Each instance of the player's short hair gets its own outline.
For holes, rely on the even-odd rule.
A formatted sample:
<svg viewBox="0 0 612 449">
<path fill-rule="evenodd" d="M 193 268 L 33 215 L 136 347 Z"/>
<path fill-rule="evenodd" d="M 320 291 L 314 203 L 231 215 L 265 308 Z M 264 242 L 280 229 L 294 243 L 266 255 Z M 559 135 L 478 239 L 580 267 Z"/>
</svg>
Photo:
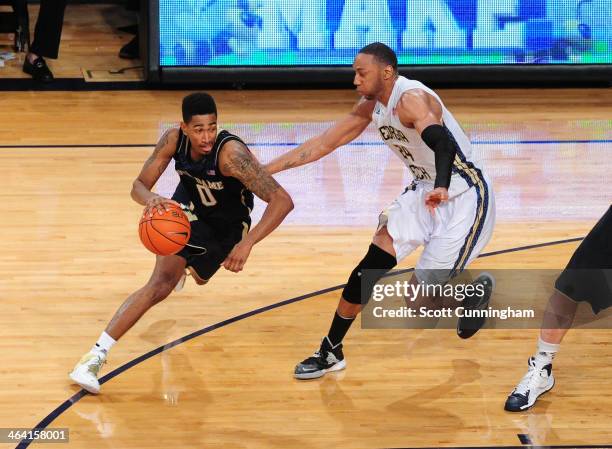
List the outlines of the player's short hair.
<svg viewBox="0 0 612 449">
<path fill-rule="evenodd" d="M 197 92 L 186 96 L 182 102 L 182 114 L 184 123 L 189 123 L 194 115 L 218 114 L 216 104 L 212 96 L 206 93 L 201 92 Z"/>
<path fill-rule="evenodd" d="M 395 53 L 391 48 L 384 44 L 379 42 L 374 42 L 362 48 L 358 53 L 373 55 L 376 60 L 381 63 L 392 66 L 393 70 L 397 72 L 398 64 L 397 57 Z"/>
</svg>

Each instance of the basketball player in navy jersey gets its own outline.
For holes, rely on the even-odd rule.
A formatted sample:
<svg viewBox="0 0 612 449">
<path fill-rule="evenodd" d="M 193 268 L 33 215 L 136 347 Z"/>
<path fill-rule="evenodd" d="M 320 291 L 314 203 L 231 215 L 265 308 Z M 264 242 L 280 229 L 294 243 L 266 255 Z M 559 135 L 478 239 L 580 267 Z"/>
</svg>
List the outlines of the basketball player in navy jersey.
<svg viewBox="0 0 612 449">
<path fill-rule="evenodd" d="M 100 390 L 98 374 L 111 348 L 140 318 L 148 309 L 166 298 L 181 280 L 187 270 L 198 284 L 205 284 L 221 266 L 233 272 L 241 272 L 254 245 L 276 229 L 294 206 L 290 196 L 259 163 L 239 137 L 217 129 L 217 110 L 213 97 L 204 93 L 194 93 L 184 98 L 182 106 L 183 121 L 180 127 L 171 129 L 163 135 L 133 184 L 131 195 L 134 200 L 145 207 L 144 214 L 162 213 L 170 203 L 178 204 L 184 209 L 191 223 L 191 236 L 187 246 L 176 255 L 157 256 L 152 275 L 146 285 L 128 297 L 117 311 L 93 348 L 83 356 L 70 374 L 70 378 L 86 390 L 95 394 Z M 162 197 L 151 190 L 172 159 L 180 180 L 172 199 Z M 268 204 L 260 221 L 250 230 L 250 213 L 253 206 L 253 193 Z"/>
<path fill-rule="evenodd" d="M 555 289 L 549 300 L 545 310 L 536 352 L 528 361 L 528 371 L 508 397 L 505 404 L 505 410 L 513 412 L 522 412 L 532 407 L 540 396 L 553 388 L 555 381 L 552 371 L 552 363 L 563 339 L 573 322 L 579 302 L 587 302 L 595 314 L 612 306 L 612 205 L 576 249 L 567 266 L 555 282 Z"/>
<path fill-rule="evenodd" d="M 446 282 L 464 269 L 483 249 L 491 237 L 495 219 L 494 199 L 491 185 L 477 161 L 473 160 L 470 141 L 454 117 L 445 107 L 438 95 L 421 83 L 398 75 L 397 58 L 392 49 L 381 43 L 373 43 L 361 49 L 354 61 L 354 83 L 361 98 L 354 107 L 351 113 L 320 135 L 312 138 L 266 165 L 268 172 L 274 173 L 315 161 L 357 138 L 373 122 L 382 139 L 409 169 L 415 179 L 396 200 L 380 215 L 379 224 L 367 253 L 350 275 L 341 297 L 328 334 L 323 339 L 319 350 L 296 366 L 294 374 L 297 379 L 310 379 L 323 376 L 326 372 L 344 369 L 346 364 L 342 350 L 342 340 L 362 307 L 361 270 L 376 270 L 377 280 L 419 246 L 425 246 L 411 283 L 438 284 Z M 487 308 L 494 280 L 484 273 L 473 282 L 481 285 L 481 296 L 474 295 L 469 304 L 461 304 L 466 308 Z M 460 318 L 457 331 L 462 338 L 468 338 L 480 328 L 485 321 Z M 368 284 L 362 298 L 369 298 L 374 284 Z M 428 301 L 432 298 L 418 298 L 417 301 Z"/>
</svg>

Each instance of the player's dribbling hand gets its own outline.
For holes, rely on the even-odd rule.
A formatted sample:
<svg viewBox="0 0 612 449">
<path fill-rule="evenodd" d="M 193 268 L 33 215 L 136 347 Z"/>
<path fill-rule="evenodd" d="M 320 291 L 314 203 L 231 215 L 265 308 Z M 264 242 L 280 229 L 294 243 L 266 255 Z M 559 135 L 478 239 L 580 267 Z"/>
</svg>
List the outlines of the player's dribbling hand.
<svg viewBox="0 0 612 449">
<path fill-rule="evenodd" d="M 156 210 L 160 215 L 169 210 L 168 205 L 174 205 L 180 207 L 178 203 L 172 200 L 158 195 L 148 200 L 145 205 L 145 209 L 142 215 L 148 215 L 152 217 Z"/>
<path fill-rule="evenodd" d="M 448 190 L 443 187 L 438 187 L 431 191 L 426 194 L 425 199 L 425 204 L 427 208 L 433 216 L 435 213 L 435 208 L 439 206 L 443 202 L 448 201 Z"/>
<path fill-rule="evenodd" d="M 230 253 L 222 263 L 223 267 L 228 270 L 236 273 L 242 270 L 244 266 L 252 248 L 252 245 L 247 242 L 243 240 L 234 246 L 234 247 Z"/>
</svg>

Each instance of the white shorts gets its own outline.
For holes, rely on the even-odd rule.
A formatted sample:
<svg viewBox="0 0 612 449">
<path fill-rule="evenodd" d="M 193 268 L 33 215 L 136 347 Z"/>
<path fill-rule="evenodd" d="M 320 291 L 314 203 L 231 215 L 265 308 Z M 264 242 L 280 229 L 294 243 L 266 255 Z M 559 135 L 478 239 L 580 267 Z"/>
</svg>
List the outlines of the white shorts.
<svg viewBox="0 0 612 449">
<path fill-rule="evenodd" d="M 493 191 L 490 183 L 484 176 L 479 183 L 437 207 L 433 217 L 425 205 L 425 195 L 434 187 L 421 183 L 412 183 L 379 217 L 379 227 L 385 226 L 392 237 L 398 263 L 420 246 L 424 245 L 424 250 L 416 266 L 416 274 L 418 279 L 425 282 L 429 281 L 444 282 L 439 277 L 441 273 L 448 273 L 444 276 L 447 280 L 458 274 L 474 259 L 480 254 L 492 236 L 495 220 L 495 207 Z M 422 270 L 436 270 L 436 276 L 430 273 Z"/>
</svg>

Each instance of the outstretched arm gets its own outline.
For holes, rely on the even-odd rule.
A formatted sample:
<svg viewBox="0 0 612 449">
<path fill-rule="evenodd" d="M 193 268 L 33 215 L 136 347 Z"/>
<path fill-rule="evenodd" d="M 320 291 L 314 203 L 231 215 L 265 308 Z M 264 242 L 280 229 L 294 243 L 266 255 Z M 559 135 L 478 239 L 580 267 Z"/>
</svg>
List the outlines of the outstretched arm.
<svg viewBox="0 0 612 449">
<path fill-rule="evenodd" d="M 267 171 L 271 174 L 310 163 L 319 159 L 332 152 L 337 148 L 350 142 L 360 135 L 370 123 L 375 101 L 371 100 L 361 99 L 354 107 L 350 114 L 336 123 L 319 136 L 313 137 L 294 149 L 271 161 L 265 167 Z"/>
<path fill-rule="evenodd" d="M 142 205 L 146 205 L 145 214 L 151 214 L 157 209 L 161 214 L 164 208 L 163 203 L 175 203 L 171 200 L 163 197 L 151 191 L 151 190 L 168 165 L 176 150 L 176 146 L 178 139 L 178 129 L 173 128 L 165 132 L 157 144 L 151 155 L 145 162 L 138 177 L 134 180 L 131 192 L 131 196 L 133 200 Z"/>
<path fill-rule="evenodd" d="M 225 144 L 219 156 L 219 165 L 221 172 L 224 176 L 231 176 L 241 181 L 247 188 L 264 201 L 268 203 L 260 221 L 253 228 L 242 241 L 237 244 L 222 264 L 226 269 L 236 272 L 241 271 L 247 259 L 254 244 L 260 241 L 277 228 L 294 206 L 290 196 L 262 166 L 243 143 L 234 140 Z"/>
</svg>

